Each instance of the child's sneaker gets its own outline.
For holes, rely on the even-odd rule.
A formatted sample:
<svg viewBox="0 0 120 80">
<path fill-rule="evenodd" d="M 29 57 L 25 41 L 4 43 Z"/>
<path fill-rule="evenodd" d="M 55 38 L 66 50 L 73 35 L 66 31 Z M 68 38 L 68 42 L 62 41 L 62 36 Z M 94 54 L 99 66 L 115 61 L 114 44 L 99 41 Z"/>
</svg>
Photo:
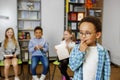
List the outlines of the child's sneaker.
<svg viewBox="0 0 120 80">
<path fill-rule="evenodd" d="M 32 80 L 39 80 L 39 79 L 35 74 L 33 77 L 32 75 Z"/>
<path fill-rule="evenodd" d="M 62 76 L 62 80 L 66 80 L 65 76 Z"/>
<path fill-rule="evenodd" d="M 14 80 L 20 80 L 19 77 L 15 77 Z"/>
<path fill-rule="evenodd" d="M 47 75 L 42 74 L 40 78 L 40 80 L 45 80 L 46 76 Z"/>
<path fill-rule="evenodd" d="M 70 77 L 70 80 L 74 79 L 71 77 Z"/>
</svg>

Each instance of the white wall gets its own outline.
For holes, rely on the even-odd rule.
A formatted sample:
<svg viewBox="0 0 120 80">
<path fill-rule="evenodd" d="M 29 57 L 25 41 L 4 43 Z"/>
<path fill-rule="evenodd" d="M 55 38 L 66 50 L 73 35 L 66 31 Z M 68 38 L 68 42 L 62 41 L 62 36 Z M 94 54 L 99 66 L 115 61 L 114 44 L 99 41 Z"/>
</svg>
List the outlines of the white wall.
<svg viewBox="0 0 120 80">
<path fill-rule="evenodd" d="M 54 46 L 57 44 L 59 44 L 62 38 L 64 29 L 64 0 L 42 0 L 42 25 L 44 34 L 43 34 L 46 40 L 48 41 L 49 45 L 50 56 L 56 56 L 56 54 L 54 50 Z"/>
<path fill-rule="evenodd" d="M 102 39 L 103 45 L 104 46 L 108 49 L 110 50 L 111 54 L 111 61 L 115 64 L 120 65 L 120 8 L 119 10 L 120 6 L 120 0 L 104 0 L 103 19 L 103 35 Z"/>
<path fill-rule="evenodd" d="M 17 0 L 0 0 L 0 15 L 6 16 L 10 18 L 8 19 L 0 19 L 0 42 L 3 41 L 4 37 L 4 33 L 7 27 L 13 27 L 15 31 L 16 39 L 17 37 Z"/>
</svg>

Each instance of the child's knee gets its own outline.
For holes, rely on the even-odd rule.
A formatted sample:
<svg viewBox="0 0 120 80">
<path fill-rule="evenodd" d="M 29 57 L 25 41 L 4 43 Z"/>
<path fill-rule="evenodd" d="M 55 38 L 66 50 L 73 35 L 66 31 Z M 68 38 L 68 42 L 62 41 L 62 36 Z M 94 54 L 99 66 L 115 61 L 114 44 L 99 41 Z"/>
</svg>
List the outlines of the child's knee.
<svg viewBox="0 0 120 80">
<path fill-rule="evenodd" d="M 11 61 L 6 59 L 5 58 L 4 63 L 5 68 L 9 68 L 11 64 Z"/>
<path fill-rule="evenodd" d="M 13 61 L 12 59 L 12 64 L 14 67 L 18 66 L 18 61 L 19 60 L 15 59 Z"/>
<path fill-rule="evenodd" d="M 9 69 L 10 65 L 10 63 L 5 63 L 5 65 L 4 63 L 5 69 Z"/>
</svg>

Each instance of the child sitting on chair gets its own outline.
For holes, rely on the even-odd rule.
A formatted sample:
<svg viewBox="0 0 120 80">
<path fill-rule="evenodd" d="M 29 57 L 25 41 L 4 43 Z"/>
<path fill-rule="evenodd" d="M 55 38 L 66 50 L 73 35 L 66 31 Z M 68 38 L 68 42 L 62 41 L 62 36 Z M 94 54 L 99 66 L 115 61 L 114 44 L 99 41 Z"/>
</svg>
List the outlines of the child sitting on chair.
<svg viewBox="0 0 120 80">
<path fill-rule="evenodd" d="M 101 23 L 99 19 L 95 17 L 89 16 L 90 17 L 86 17 L 81 20 L 80 23 L 79 28 L 78 26 L 80 33 L 80 37 L 81 43 L 75 46 L 71 52 L 69 60 L 70 67 L 73 72 L 74 70 L 74 76 L 73 80 L 110 80 L 110 59 L 108 53 L 108 51 L 102 46 L 98 43 L 97 42 L 96 40 L 100 38 L 101 34 Z"/>
<path fill-rule="evenodd" d="M 1 52 L 3 56 L 4 62 L 4 70 L 5 80 L 10 80 L 8 79 L 9 69 L 10 65 L 12 64 L 14 69 L 15 75 L 15 79 L 13 80 L 19 80 L 18 75 L 18 62 L 17 55 L 20 54 L 20 50 L 18 42 L 15 38 L 14 36 L 14 32 L 13 28 L 7 28 L 5 32 L 5 38 L 3 43 L 2 44 L 1 48 Z"/>
<path fill-rule="evenodd" d="M 62 44 L 64 44 L 66 49 L 67 49 L 69 53 L 70 53 L 70 52 L 75 45 L 75 39 L 73 35 L 71 30 L 69 29 L 68 29 L 64 31 L 63 40 L 61 43 Z M 60 61 L 59 68 L 61 72 L 61 73 L 63 76 L 63 80 L 70 80 L 70 78 L 67 72 L 68 65 L 69 61 L 69 57 L 61 60 L 58 61 Z M 55 47 L 56 51 L 57 51 L 57 50 Z M 64 54 L 64 53 L 63 52 L 63 54 Z"/>
<path fill-rule="evenodd" d="M 43 32 L 42 28 L 39 26 L 37 26 L 34 30 L 34 32 L 35 38 L 34 38 L 30 40 L 28 48 L 29 48 L 29 52 L 32 53 L 31 62 L 32 62 L 31 65 L 32 76 L 33 80 L 41 80 L 45 80 L 46 75 L 48 71 L 48 59 L 46 55 L 46 53 L 48 50 L 48 45 L 45 39 L 43 37 L 42 39 Z M 36 72 L 36 68 L 39 62 L 40 61 L 41 61 L 43 65 L 43 71 L 41 75 L 40 79 L 37 77 Z"/>
</svg>

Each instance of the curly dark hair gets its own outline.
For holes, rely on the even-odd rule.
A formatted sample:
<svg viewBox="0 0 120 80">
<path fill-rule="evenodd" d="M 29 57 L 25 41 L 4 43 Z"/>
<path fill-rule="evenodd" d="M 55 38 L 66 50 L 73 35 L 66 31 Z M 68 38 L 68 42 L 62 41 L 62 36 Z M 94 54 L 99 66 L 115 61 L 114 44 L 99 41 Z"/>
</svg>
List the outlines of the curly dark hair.
<svg viewBox="0 0 120 80">
<path fill-rule="evenodd" d="M 44 31 L 43 30 L 40 26 L 36 26 L 34 30 L 34 33 L 37 29 L 38 30 Z"/>
<path fill-rule="evenodd" d="M 96 32 L 101 32 L 102 31 L 101 27 L 102 29 L 102 25 L 100 19 L 97 18 L 92 16 L 88 16 L 86 17 L 85 17 L 80 21 L 79 26 L 80 28 L 80 25 L 84 22 L 89 22 L 93 24 L 95 26 Z"/>
</svg>

